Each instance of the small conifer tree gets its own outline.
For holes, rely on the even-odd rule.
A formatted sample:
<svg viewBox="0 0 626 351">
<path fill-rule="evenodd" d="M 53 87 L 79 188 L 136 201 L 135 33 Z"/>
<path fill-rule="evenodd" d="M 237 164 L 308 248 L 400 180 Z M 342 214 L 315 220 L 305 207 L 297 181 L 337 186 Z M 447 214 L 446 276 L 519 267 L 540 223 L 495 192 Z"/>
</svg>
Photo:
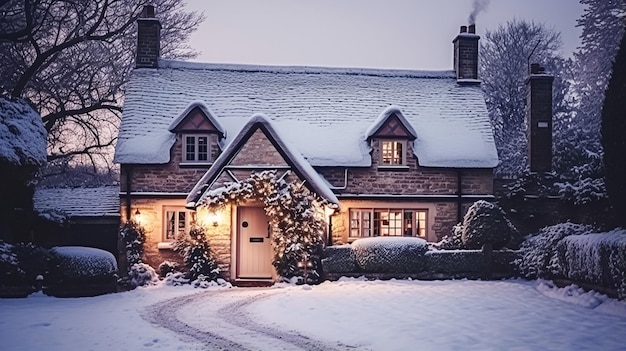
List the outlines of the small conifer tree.
<svg viewBox="0 0 626 351">
<path fill-rule="evenodd" d="M 190 229 L 188 237 L 179 240 L 175 245 L 176 250 L 182 253 L 185 265 L 189 270 L 187 279 L 195 280 L 202 276 L 209 280 L 216 280 L 219 276 L 219 268 L 212 254 L 210 245 L 207 239 L 205 229 L 201 226 L 194 223 Z"/>
</svg>

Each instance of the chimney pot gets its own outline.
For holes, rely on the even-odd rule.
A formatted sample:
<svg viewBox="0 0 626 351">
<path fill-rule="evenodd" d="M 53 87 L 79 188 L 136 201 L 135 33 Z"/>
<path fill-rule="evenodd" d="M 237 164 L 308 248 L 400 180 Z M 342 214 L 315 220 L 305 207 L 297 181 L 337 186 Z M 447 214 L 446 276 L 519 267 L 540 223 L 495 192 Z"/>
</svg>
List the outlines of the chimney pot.
<svg viewBox="0 0 626 351">
<path fill-rule="evenodd" d="M 460 27 L 460 32 L 453 41 L 454 48 L 453 61 L 453 67 L 456 74 L 457 82 L 461 84 L 472 84 L 479 83 L 478 78 L 478 51 L 479 47 L 478 42 L 480 37 L 471 31 L 475 31 L 475 26 L 471 25 L 469 28 L 472 35 L 467 34 L 468 27 L 464 25 Z"/>
<path fill-rule="evenodd" d="M 476 25 L 474 24 L 470 24 L 468 28 L 468 32 L 471 34 L 475 34 L 476 32 Z"/>
<path fill-rule="evenodd" d="M 159 20 L 155 18 L 155 9 L 153 5 L 146 5 L 142 10 L 140 17 L 137 21 L 137 47 L 135 65 L 138 68 L 158 68 L 158 59 L 160 56 L 160 37 L 161 25 Z"/>
<path fill-rule="evenodd" d="M 530 69 L 530 74 L 544 74 L 545 72 L 545 67 L 544 67 L 537 63 L 532 63 Z"/>
<path fill-rule="evenodd" d="M 140 18 L 154 18 L 155 16 L 155 9 L 153 5 L 145 5 L 143 8 Z"/>
</svg>

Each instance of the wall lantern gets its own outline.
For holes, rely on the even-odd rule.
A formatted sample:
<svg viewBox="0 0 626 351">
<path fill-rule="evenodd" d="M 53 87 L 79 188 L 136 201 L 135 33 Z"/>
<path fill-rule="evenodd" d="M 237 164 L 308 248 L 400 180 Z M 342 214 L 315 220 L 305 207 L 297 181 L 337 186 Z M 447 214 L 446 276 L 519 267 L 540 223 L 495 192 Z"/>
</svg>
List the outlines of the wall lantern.
<svg viewBox="0 0 626 351">
<path fill-rule="evenodd" d="M 208 216 L 209 223 L 213 223 L 212 224 L 213 227 L 217 227 L 219 224 L 219 215 L 215 212 L 210 212 Z"/>
</svg>

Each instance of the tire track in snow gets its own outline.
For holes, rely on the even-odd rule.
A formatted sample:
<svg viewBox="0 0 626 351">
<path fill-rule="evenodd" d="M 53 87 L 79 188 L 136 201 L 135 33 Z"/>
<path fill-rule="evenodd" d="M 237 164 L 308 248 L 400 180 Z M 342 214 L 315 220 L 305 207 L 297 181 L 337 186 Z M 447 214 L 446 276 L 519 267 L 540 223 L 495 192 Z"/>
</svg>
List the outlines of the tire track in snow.
<svg viewBox="0 0 626 351">
<path fill-rule="evenodd" d="M 229 322 L 245 329 L 277 339 L 297 347 L 299 349 L 311 351 L 337 351 L 339 350 L 323 342 L 309 338 L 296 332 L 291 332 L 269 327 L 265 325 L 260 324 L 253 321 L 245 310 L 246 307 L 260 300 L 276 294 L 264 292 L 245 299 L 238 300 L 223 307 L 218 310 L 219 315 L 229 316 Z"/>
<path fill-rule="evenodd" d="M 201 330 L 179 320 L 176 313 L 184 306 L 199 300 L 204 300 L 211 292 L 205 292 L 187 296 L 171 298 L 147 307 L 142 316 L 147 321 L 173 331 L 178 334 L 191 338 L 204 344 L 210 350 L 248 350 L 241 345 L 221 336 L 207 331 Z"/>
<path fill-rule="evenodd" d="M 354 349 L 346 345 L 338 345 L 340 349 L 321 341 L 312 339 L 294 331 L 284 331 L 255 322 L 246 310 L 247 307 L 262 299 L 281 293 L 280 290 L 276 290 L 245 288 L 233 290 L 209 291 L 191 295 L 169 299 L 147 307 L 142 316 L 145 320 L 202 343 L 211 350 L 239 350 L 250 351 L 283 350 L 332 351 Z"/>
</svg>

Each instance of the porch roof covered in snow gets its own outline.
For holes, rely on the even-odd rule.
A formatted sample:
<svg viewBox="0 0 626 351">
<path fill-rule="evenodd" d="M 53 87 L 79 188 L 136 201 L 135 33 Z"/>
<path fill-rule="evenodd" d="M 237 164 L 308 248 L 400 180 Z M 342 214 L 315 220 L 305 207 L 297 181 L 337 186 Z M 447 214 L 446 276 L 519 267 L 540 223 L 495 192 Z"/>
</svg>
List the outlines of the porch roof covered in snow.
<svg viewBox="0 0 626 351">
<path fill-rule="evenodd" d="M 126 93 L 124 109 L 115 156 L 115 162 L 125 164 L 163 164 L 169 162 L 171 148 L 175 141 L 175 134 L 168 130 L 173 121 L 194 101 L 202 101 L 226 131 L 225 145 L 232 141 L 253 114 L 262 113 L 272 120 L 278 134 L 287 142 L 295 147 L 312 166 L 366 167 L 371 165 L 370 148 L 367 138 L 367 130 L 389 106 L 397 106 L 415 132 L 414 149 L 420 165 L 426 167 L 491 168 L 497 165 L 498 159 L 488 114 L 480 85 L 458 85 L 452 71 L 414 71 L 367 69 L 259 66 L 208 64 L 160 60 L 158 69 L 137 69 L 133 71 Z"/>
<path fill-rule="evenodd" d="M 241 148 L 249 139 L 256 130 L 261 130 L 270 140 L 277 150 L 300 179 L 305 181 L 305 186 L 331 204 L 338 205 L 339 201 L 328 185 L 303 157 L 293 146 L 283 140 L 277 133 L 271 121 L 265 116 L 260 114 L 256 114 L 249 119 L 240 132 L 226 148 L 213 165 L 197 183 L 191 191 L 186 200 L 187 206 L 192 208 L 196 207 L 197 203 L 211 192 L 211 185 L 223 171 L 235 155 L 239 152 Z"/>
</svg>

